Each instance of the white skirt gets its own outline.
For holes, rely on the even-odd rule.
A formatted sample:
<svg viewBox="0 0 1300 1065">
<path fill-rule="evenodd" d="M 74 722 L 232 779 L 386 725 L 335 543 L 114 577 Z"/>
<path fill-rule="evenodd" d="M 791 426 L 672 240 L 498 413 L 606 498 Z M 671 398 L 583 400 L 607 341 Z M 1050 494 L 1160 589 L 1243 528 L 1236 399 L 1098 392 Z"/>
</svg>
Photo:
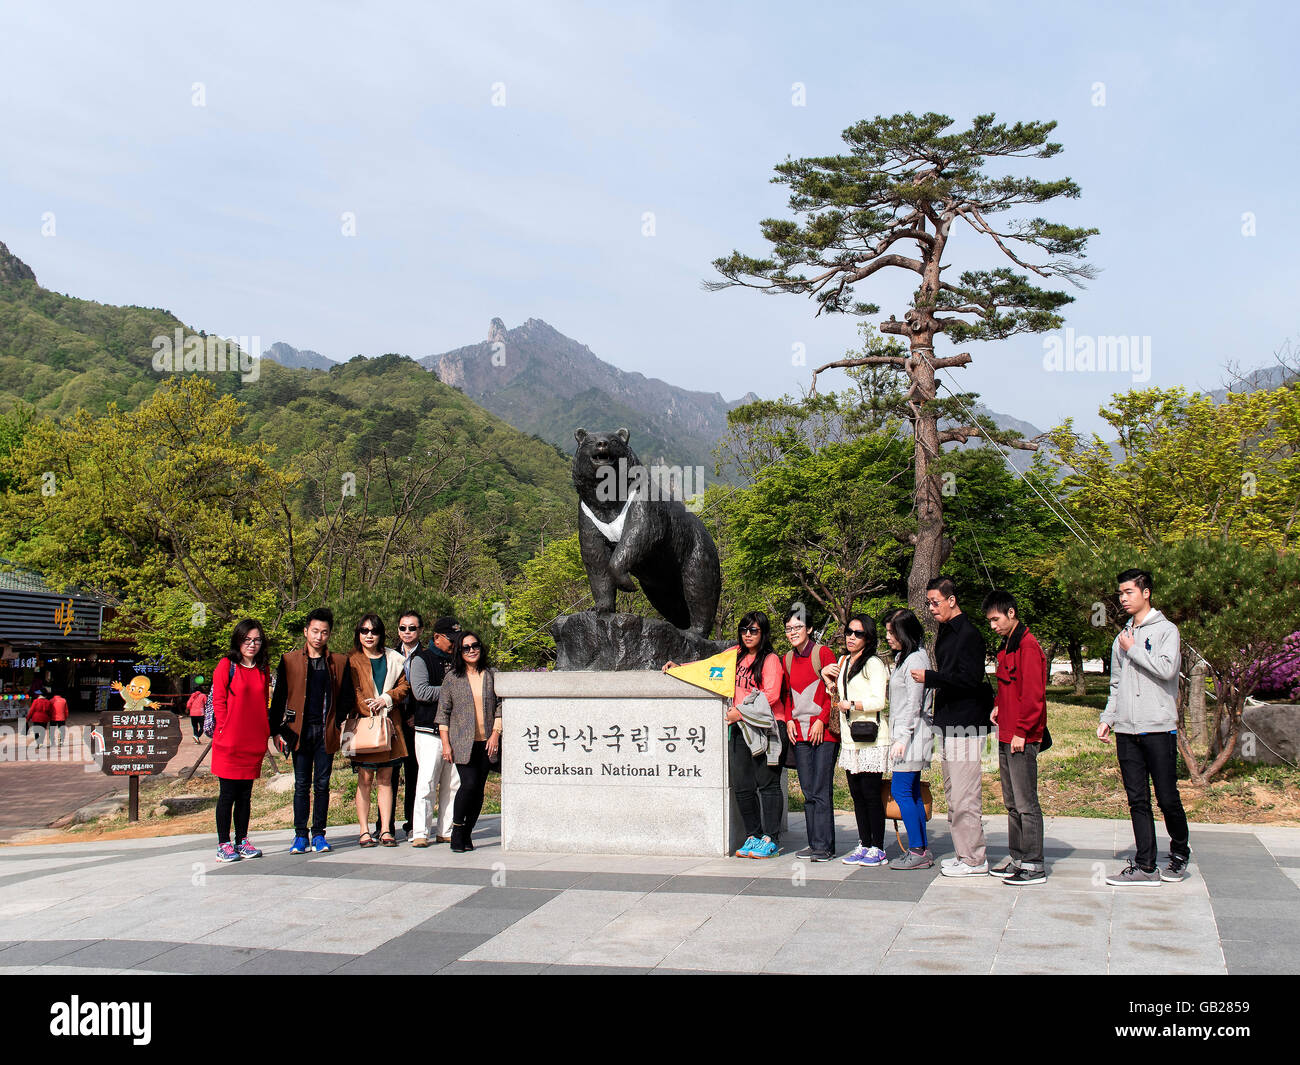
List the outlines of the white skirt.
<svg viewBox="0 0 1300 1065">
<path fill-rule="evenodd" d="M 849 773 L 861 773 L 865 772 L 886 773 L 890 772 L 890 746 L 881 745 L 851 749 L 842 744 L 838 761 L 839 766 Z"/>
</svg>

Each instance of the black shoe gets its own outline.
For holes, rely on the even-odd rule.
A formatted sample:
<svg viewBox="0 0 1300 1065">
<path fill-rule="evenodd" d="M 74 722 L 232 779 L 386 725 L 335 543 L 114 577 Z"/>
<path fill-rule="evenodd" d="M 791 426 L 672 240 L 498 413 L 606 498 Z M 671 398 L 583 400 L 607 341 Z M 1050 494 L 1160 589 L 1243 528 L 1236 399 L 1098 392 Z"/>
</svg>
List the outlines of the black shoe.
<svg viewBox="0 0 1300 1065">
<path fill-rule="evenodd" d="M 1162 880 L 1169 882 L 1180 882 L 1185 879 L 1187 875 L 1186 871 L 1190 856 L 1190 850 L 1188 856 L 1179 856 L 1171 853 L 1167 865 L 1160 869 L 1160 876 Z"/>
<path fill-rule="evenodd" d="M 450 850 L 454 853 L 463 853 L 468 849 L 466 845 L 466 832 L 464 826 L 453 823 L 451 831 L 450 842 Z"/>
<path fill-rule="evenodd" d="M 822 862 L 828 862 L 834 860 L 835 855 L 831 852 L 827 851 L 818 851 L 811 854 L 810 860 L 815 863 Z"/>
<path fill-rule="evenodd" d="M 816 853 L 812 847 L 805 847 L 794 854 L 795 859 L 812 859 L 815 853 Z"/>
<path fill-rule="evenodd" d="M 1021 886 L 1046 883 L 1046 870 L 1031 870 L 1021 867 L 1012 874 L 1003 878 L 1004 885 Z"/>
</svg>

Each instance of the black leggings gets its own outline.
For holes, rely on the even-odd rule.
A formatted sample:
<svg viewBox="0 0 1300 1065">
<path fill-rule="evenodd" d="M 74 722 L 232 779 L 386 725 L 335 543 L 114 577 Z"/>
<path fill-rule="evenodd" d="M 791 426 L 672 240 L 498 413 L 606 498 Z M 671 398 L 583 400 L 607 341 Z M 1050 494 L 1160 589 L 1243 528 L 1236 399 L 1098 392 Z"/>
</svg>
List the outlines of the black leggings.
<svg viewBox="0 0 1300 1065">
<path fill-rule="evenodd" d="M 219 844 L 231 842 L 231 824 L 233 815 L 236 845 L 247 837 L 248 826 L 251 812 L 251 795 L 254 781 L 219 778 L 220 788 L 216 809 L 216 821 Z"/>
<path fill-rule="evenodd" d="M 884 848 L 885 809 L 882 800 L 882 773 L 865 772 L 861 773 L 845 773 L 853 803 L 860 846 Z"/>
<path fill-rule="evenodd" d="M 195 738 L 198 739 L 202 737 L 204 718 L 203 716 L 191 716 L 191 722 Z"/>
<path fill-rule="evenodd" d="M 464 826 L 467 834 L 475 825 L 482 807 L 488 772 L 491 766 L 486 753 L 486 742 L 478 741 L 473 744 L 468 762 L 457 766 L 460 783 L 453 805 L 453 824 Z"/>
</svg>

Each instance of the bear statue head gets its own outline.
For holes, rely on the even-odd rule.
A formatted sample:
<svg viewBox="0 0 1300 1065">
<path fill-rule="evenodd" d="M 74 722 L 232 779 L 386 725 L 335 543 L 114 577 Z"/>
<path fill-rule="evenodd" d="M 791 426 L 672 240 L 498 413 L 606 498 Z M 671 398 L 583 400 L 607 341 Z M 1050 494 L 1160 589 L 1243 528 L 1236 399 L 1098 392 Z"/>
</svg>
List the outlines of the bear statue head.
<svg viewBox="0 0 1300 1065">
<path fill-rule="evenodd" d="M 613 432 L 589 432 L 583 428 L 577 428 L 574 435 L 578 445 L 574 457 L 572 471 L 573 482 L 581 498 L 590 505 L 622 499 L 626 493 L 614 489 L 615 484 L 628 484 L 634 469 L 640 466 L 640 461 L 628 444 L 630 435 L 628 429 L 621 428 Z"/>
</svg>

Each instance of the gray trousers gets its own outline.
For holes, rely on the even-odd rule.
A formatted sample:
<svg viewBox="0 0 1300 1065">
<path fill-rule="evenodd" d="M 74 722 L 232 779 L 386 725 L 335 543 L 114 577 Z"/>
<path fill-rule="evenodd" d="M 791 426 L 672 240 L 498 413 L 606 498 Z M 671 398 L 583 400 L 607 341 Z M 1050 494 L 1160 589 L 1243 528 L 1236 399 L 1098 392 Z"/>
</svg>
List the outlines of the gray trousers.
<svg viewBox="0 0 1300 1065">
<path fill-rule="evenodd" d="M 986 845 L 981 818 L 981 752 L 986 731 L 981 729 L 978 735 L 944 735 L 942 751 L 942 768 L 951 837 L 957 857 L 968 866 L 984 865 L 986 858 Z"/>
<path fill-rule="evenodd" d="M 1010 743 L 999 742 L 999 767 L 1003 799 L 1008 815 L 1009 852 L 1012 859 L 1028 870 L 1042 870 L 1044 862 L 1043 850 L 1044 824 L 1038 797 L 1037 778 L 1037 760 L 1040 743 L 1026 743 L 1023 752 L 1012 752 Z"/>
</svg>

